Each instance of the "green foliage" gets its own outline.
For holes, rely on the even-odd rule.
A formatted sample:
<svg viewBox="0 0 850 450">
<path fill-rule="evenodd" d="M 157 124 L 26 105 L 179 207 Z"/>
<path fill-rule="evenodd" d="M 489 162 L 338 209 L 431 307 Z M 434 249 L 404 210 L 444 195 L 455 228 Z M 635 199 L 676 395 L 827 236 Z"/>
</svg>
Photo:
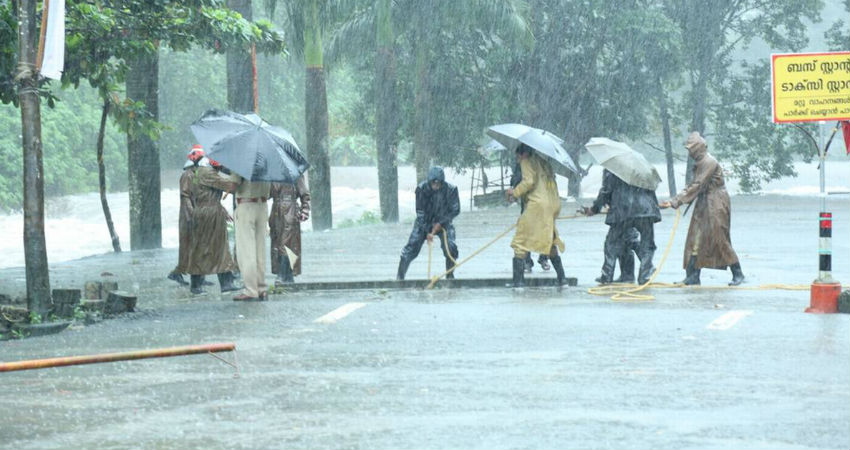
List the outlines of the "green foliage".
<svg viewBox="0 0 850 450">
<path fill-rule="evenodd" d="M 86 313 L 83 309 L 82 306 L 76 306 L 73 311 L 73 318 L 78 321 L 83 320 L 86 318 Z"/>
<path fill-rule="evenodd" d="M 381 223 L 381 219 L 380 214 L 372 211 L 366 210 L 358 220 L 347 219 L 341 222 L 336 228 L 348 228 L 357 226 L 372 225 Z"/>
<path fill-rule="evenodd" d="M 744 75 L 739 77 L 732 77 L 720 86 L 719 94 L 721 105 L 717 111 L 718 116 L 726 119 L 717 124 L 716 150 L 710 150 L 725 161 L 727 167 L 731 167 L 733 175 L 739 178 L 741 189 L 745 192 L 755 192 L 759 190 L 762 183 L 776 178 L 795 175 L 793 161 L 800 158 L 810 162 L 815 152 L 810 143 L 805 142 L 805 134 L 796 128 L 787 125 L 775 124 L 765 118 L 771 107 L 771 91 L 769 83 L 764 83 L 764 74 L 771 71 L 767 60 L 754 64 L 744 64 Z"/>
<path fill-rule="evenodd" d="M 29 323 L 34 325 L 39 324 L 41 324 L 43 320 L 42 315 L 34 311 L 30 311 L 32 312 L 29 312 Z"/>
<path fill-rule="evenodd" d="M 96 91 L 88 87 L 81 87 L 78 91 L 61 91 L 55 109 L 42 108 L 42 136 L 45 195 L 49 197 L 95 191 L 98 183 L 95 149 L 98 126 L 101 112 Z M 22 162 L 20 118 L 19 110 L 10 105 L 0 105 L 0 157 L 4 163 L 0 167 L 0 211 L 6 212 L 22 209 L 22 181 L 21 172 Z M 108 126 L 104 142 L 104 158 L 107 170 L 108 189 L 113 192 L 127 190 L 127 168 L 125 147 L 125 139 L 115 127 Z"/>
<path fill-rule="evenodd" d="M 330 145 L 329 152 L 330 159 L 332 164 L 342 166 L 373 166 L 376 164 L 374 139 L 368 135 L 353 135 L 349 136 L 341 136 L 333 138 Z"/>
</svg>

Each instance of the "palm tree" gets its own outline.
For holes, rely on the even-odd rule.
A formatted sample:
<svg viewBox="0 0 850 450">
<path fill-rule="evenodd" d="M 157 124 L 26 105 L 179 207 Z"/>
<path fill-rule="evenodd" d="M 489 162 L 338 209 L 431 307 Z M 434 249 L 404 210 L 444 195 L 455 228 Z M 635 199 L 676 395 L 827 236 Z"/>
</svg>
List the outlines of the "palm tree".
<svg viewBox="0 0 850 450">
<path fill-rule="evenodd" d="M 312 223 L 315 230 L 322 230 L 332 228 L 332 214 L 330 168 L 328 152 L 328 115 L 324 61 L 323 35 L 327 27 L 333 24 L 339 16 L 342 2 L 326 0 L 295 0 L 286 3 L 290 49 L 297 55 L 303 55 L 306 69 L 305 86 L 305 119 L 307 156 L 311 166 L 309 170 L 313 215 Z M 269 10 L 273 15 L 275 0 L 269 0 Z"/>
</svg>

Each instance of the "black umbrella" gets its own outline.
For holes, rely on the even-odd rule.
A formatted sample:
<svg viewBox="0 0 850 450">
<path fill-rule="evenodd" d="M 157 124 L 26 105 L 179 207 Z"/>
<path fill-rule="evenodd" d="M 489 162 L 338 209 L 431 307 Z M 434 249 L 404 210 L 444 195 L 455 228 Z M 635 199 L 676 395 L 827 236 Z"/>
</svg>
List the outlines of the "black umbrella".
<svg viewBox="0 0 850 450">
<path fill-rule="evenodd" d="M 200 144 L 205 148 L 207 157 L 216 161 L 246 179 L 252 181 L 280 182 L 293 183 L 309 168 L 309 164 L 288 131 L 271 125 L 253 113 L 244 115 L 229 111 L 209 110 L 189 127 Z"/>
</svg>

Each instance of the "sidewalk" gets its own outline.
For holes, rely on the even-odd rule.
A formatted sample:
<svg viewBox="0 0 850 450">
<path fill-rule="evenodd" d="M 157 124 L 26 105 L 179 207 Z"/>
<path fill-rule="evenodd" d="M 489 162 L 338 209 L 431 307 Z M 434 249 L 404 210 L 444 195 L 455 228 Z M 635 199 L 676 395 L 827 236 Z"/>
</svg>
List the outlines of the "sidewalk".
<svg viewBox="0 0 850 450">
<path fill-rule="evenodd" d="M 813 198 L 775 196 L 735 196 L 732 202 L 732 239 L 747 278 L 746 286 L 754 287 L 763 284 L 810 284 L 817 274 L 818 260 L 818 202 Z M 295 282 L 389 280 L 395 277 L 400 251 L 410 233 L 412 217 L 402 217 L 402 223 L 372 225 L 303 233 L 303 274 Z M 51 265 L 50 288 L 82 288 L 86 281 L 106 279 L 118 281 L 119 289 L 137 293 L 139 310 L 156 309 L 179 303 L 230 300 L 230 295 L 219 295 L 216 276 L 206 277 L 216 285 L 207 287 L 208 295 L 192 296 L 187 289 L 165 278 L 177 261 L 177 248 L 103 254 Z M 567 248 L 562 256 L 567 276 L 577 277 L 580 290 L 594 285 L 593 279 L 598 276 L 602 259 L 602 245 L 608 228 L 602 215 L 558 221 L 558 228 Z M 455 221 L 461 260 L 489 242 L 514 223 L 519 213 L 518 207 L 512 207 L 464 212 Z M 458 278 L 511 278 L 511 232 L 455 271 Z M 833 277 L 850 286 L 850 222 L 845 200 L 829 199 L 834 219 L 833 239 Z M 657 281 L 673 282 L 683 279 L 682 254 L 690 213 L 679 225 L 674 242 Z M 23 267 L 0 269 L 0 293 L 16 298 L 25 296 L 25 272 Z M 675 210 L 663 211 L 663 219 L 655 228 L 657 250 L 653 261 L 658 266 L 666 248 L 675 217 Z M 407 279 L 426 279 L 429 248 L 426 243 L 408 271 Z M 728 271 L 703 270 L 703 285 L 725 285 L 731 276 Z M 438 248 L 433 248 L 431 275 L 443 273 L 444 260 Z M 561 216 L 574 215 L 578 205 L 571 202 L 563 204 Z M 530 277 L 555 277 L 553 271 L 543 272 L 536 265 Z M 795 293 L 803 303 L 807 303 L 808 293 Z M 272 284 L 274 275 L 267 270 L 267 281 Z"/>
</svg>

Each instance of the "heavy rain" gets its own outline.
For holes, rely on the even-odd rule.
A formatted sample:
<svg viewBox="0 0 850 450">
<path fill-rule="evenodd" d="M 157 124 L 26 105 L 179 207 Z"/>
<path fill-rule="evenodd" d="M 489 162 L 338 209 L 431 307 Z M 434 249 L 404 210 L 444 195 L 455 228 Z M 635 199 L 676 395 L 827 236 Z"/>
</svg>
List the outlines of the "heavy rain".
<svg viewBox="0 0 850 450">
<path fill-rule="evenodd" d="M 619 1 L 525 0 L 193 0 L 0 0 L 0 406 L 0 449 L 221 448 L 644 448 L 837 449 L 850 445 L 850 293 L 841 284 L 850 282 L 850 0 L 633 0 Z"/>
</svg>

